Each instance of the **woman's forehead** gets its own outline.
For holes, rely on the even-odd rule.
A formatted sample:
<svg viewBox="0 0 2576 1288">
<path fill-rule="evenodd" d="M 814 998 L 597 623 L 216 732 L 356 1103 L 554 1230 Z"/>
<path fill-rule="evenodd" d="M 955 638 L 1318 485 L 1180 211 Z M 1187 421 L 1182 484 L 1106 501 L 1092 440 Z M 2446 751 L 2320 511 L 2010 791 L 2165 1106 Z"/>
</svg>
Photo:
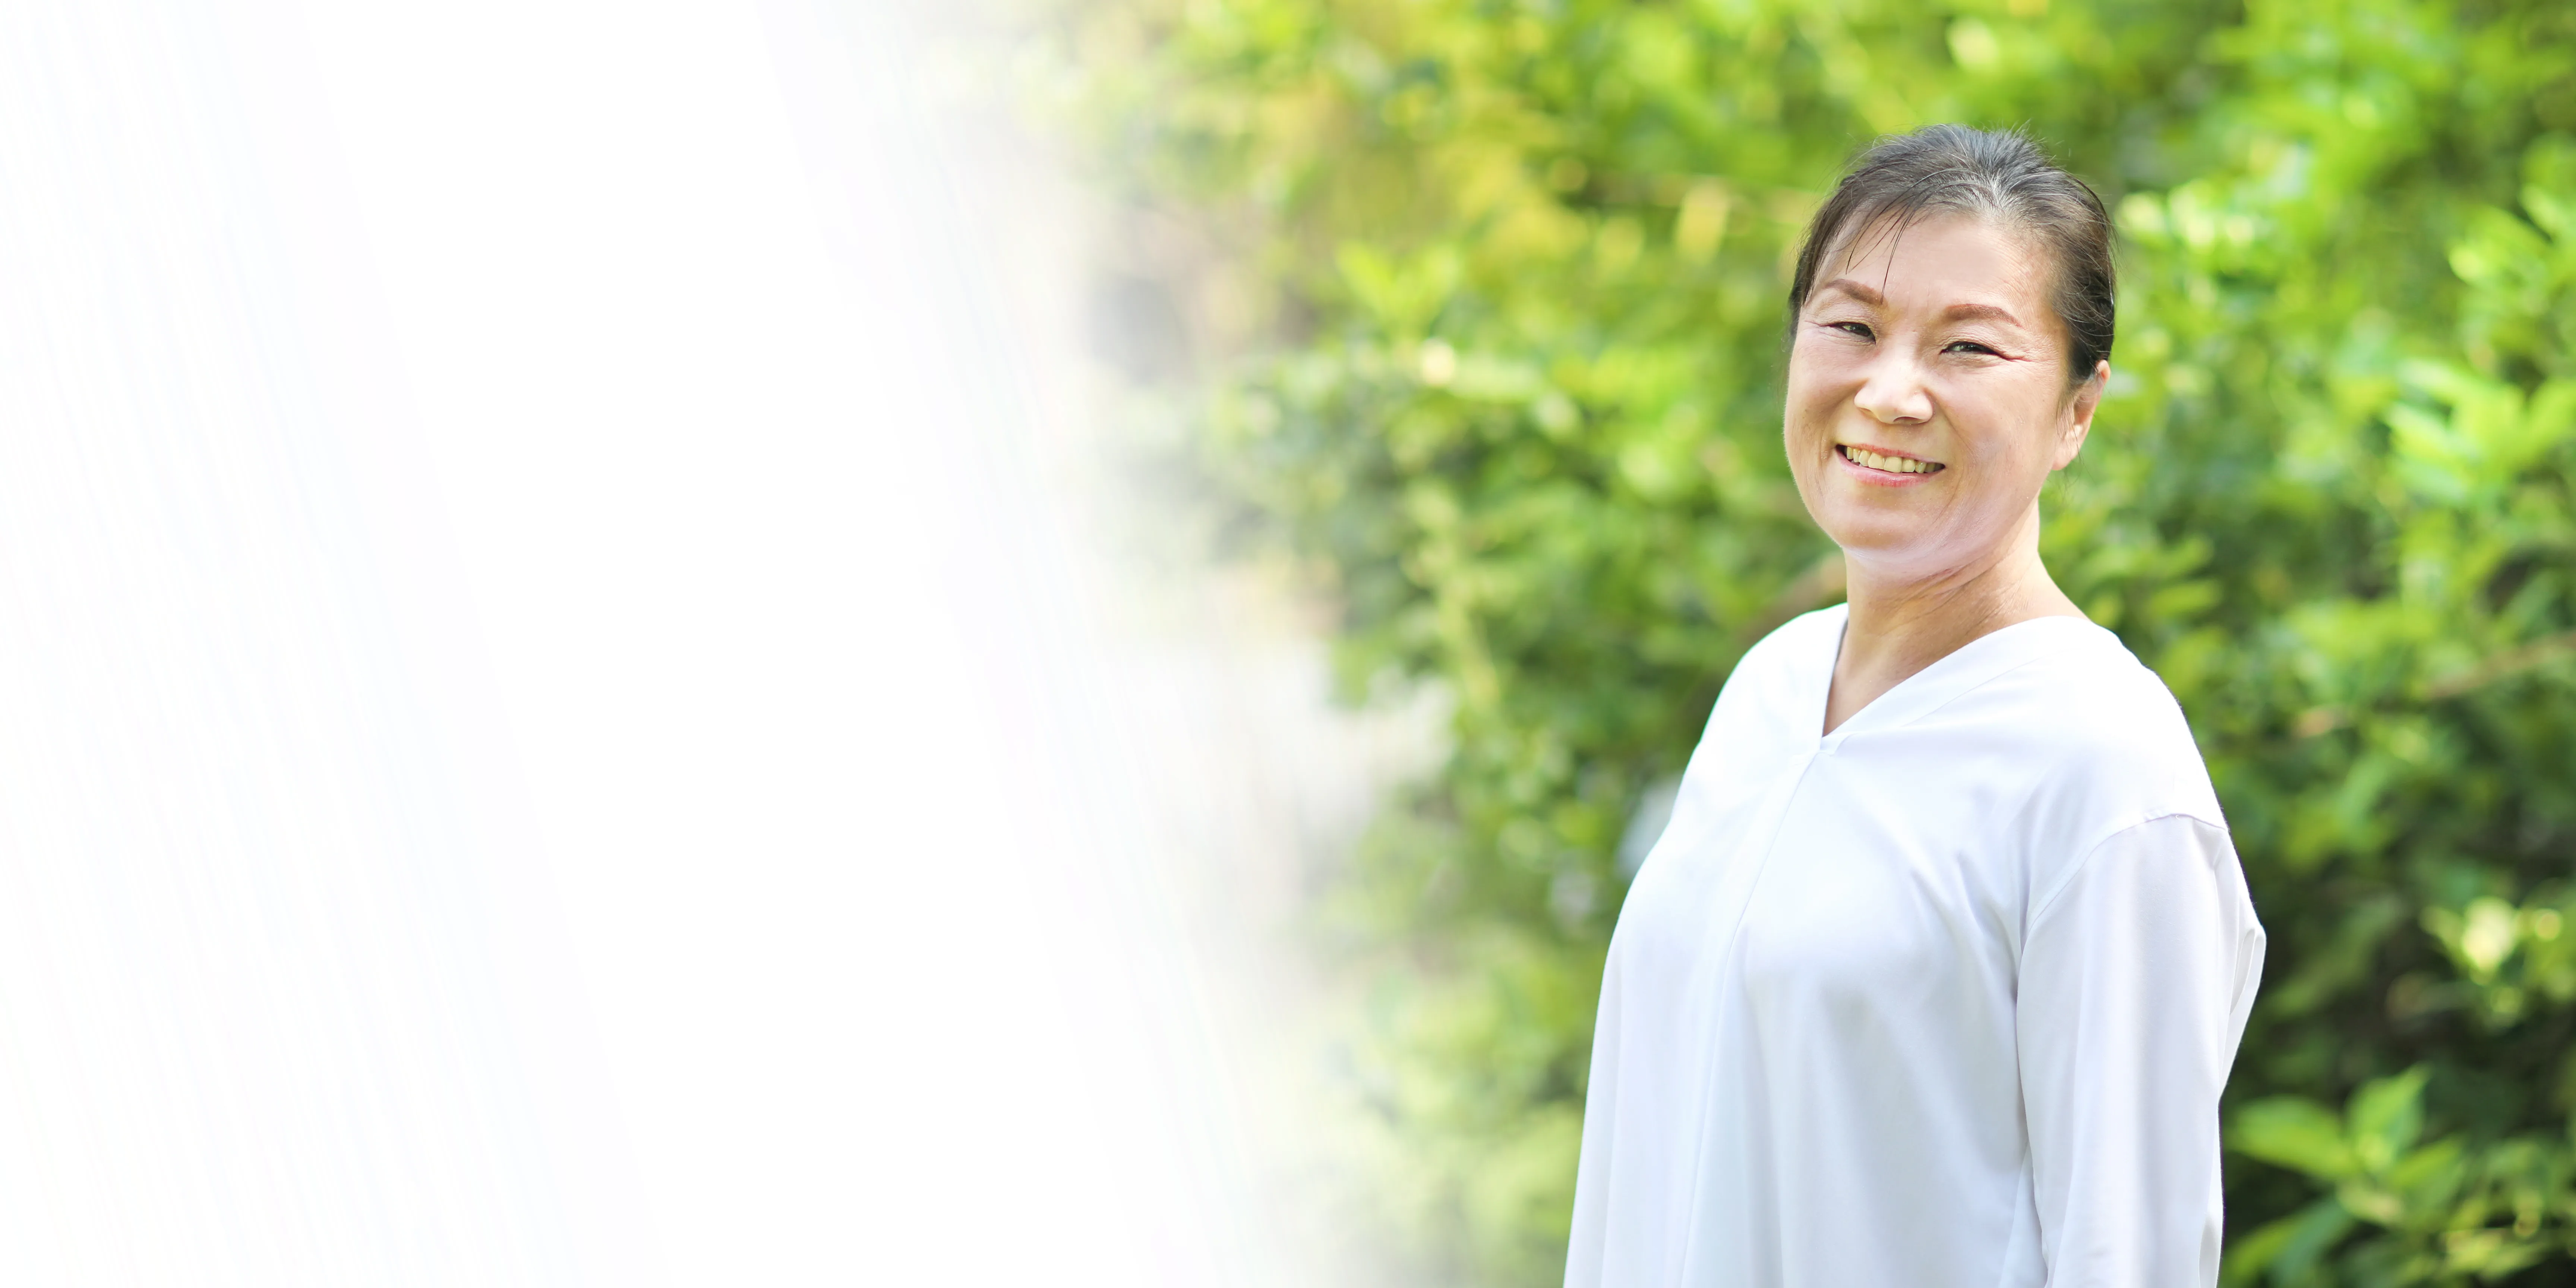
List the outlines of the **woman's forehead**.
<svg viewBox="0 0 2576 1288">
<path fill-rule="evenodd" d="M 1959 303 L 2003 304 L 2036 298 L 2041 285 L 2044 252 L 2026 232 L 1976 213 L 1935 210 L 1879 215 L 1840 237 L 1822 262 L 1815 292 L 1831 287 L 1871 303 L 1897 302 L 1947 307 Z M 1915 299 L 1924 294 L 1961 295 L 1963 299 Z"/>
</svg>

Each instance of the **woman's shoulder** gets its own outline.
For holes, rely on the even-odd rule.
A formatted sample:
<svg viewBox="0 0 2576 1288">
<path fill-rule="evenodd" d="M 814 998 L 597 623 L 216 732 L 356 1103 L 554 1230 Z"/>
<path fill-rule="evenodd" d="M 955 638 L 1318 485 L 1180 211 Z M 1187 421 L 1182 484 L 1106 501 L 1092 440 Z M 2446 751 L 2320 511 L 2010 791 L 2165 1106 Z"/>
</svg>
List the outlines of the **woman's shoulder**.
<svg viewBox="0 0 2576 1288">
<path fill-rule="evenodd" d="M 1837 650 L 1849 609 L 1847 603 L 1837 603 L 1794 616 L 1763 636 L 1745 655 L 1748 662 L 1756 656 L 1779 657 L 1822 650 L 1829 653 Z"/>
<path fill-rule="evenodd" d="M 2093 627 L 2073 633 L 2069 647 L 2054 650 L 1996 679 L 1980 703 L 2008 716 L 2046 771 L 2044 794 L 2080 798 L 2091 806 L 2087 811 L 2133 822 L 2179 813 L 2224 828 L 2224 819 L 2186 715 L 2171 690 L 2110 631 Z"/>
<path fill-rule="evenodd" d="M 1819 670 L 1830 672 L 1839 650 L 1849 605 L 1837 604 L 1796 616 L 1766 634 L 1746 651 L 1729 677 L 1730 686 L 1740 677 L 1753 680 L 1789 681 Z"/>
<path fill-rule="evenodd" d="M 1743 654 L 1729 674 L 1710 718 L 1709 729 L 1786 721 L 1794 725 L 1810 717 L 1821 718 L 1820 684 L 1828 682 L 1840 645 L 1847 607 L 1839 604 L 1797 616 L 1766 634 Z"/>
</svg>

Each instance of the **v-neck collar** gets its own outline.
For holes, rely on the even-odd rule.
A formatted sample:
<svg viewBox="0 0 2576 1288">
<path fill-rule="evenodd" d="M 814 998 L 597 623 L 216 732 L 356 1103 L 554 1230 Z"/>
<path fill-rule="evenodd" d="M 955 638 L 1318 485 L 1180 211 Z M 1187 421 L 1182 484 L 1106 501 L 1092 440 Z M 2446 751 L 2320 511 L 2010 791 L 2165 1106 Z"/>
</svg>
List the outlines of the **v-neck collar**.
<svg viewBox="0 0 2576 1288">
<path fill-rule="evenodd" d="M 2080 617 L 2051 616 L 2028 619 L 1982 635 L 1909 676 L 1864 706 L 1829 734 L 1821 734 L 1834 672 L 1848 620 L 1848 603 L 1828 609 L 1830 646 L 1811 656 L 1821 656 L 1821 671 L 1810 676 L 1809 700 L 1801 705 L 1812 715 L 1806 729 L 1822 751 L 1830 752 L 1855 733 L 1899 727 L 1927 714 L 1959 696 L 2018 666 L 2109 633 L 2101 627 Z"/>
</svg>

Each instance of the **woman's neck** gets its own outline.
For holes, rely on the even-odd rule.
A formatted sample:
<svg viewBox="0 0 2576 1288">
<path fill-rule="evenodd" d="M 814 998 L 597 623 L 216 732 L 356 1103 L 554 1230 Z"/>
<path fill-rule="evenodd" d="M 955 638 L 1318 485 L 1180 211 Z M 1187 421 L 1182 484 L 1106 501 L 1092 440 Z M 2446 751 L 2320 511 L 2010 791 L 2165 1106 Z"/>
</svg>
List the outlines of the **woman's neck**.
<svg viewBox="0 0 2576 1288">
<path fill-rule="evenodd" d="M 1981 636 L 2023 621 L 2046 616 L 2084 616 L 2075 604 L 2054 584 L 2037 554 L 2038 516 L 2036 504 L 2008 538 L 1978 559 L 1927 575 L 1895 573 L 1875 566 L 1865 557 L 1847 557 L 1848 615 L 1828 701 L 1824 733 L 1829 733 L 1899 683 Z"/>
</svg>

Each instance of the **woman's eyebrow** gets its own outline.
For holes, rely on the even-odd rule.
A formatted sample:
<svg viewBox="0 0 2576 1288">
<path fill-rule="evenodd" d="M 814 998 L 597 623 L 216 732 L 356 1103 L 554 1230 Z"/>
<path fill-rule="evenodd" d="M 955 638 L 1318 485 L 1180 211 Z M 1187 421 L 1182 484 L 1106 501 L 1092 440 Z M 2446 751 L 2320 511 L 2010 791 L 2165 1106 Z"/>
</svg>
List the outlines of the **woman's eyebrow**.
<svg viewBox="0 0 2576 1288">
<path fill-rule="evenodd" d="M 1817 293 L 1830 290 L 1838 290 L 1868 305 L 1883 306 L 1886 302 L 1884 297 L 1879 291 L 1852 279 L 1839 277 L 1814 288 Z"/>
<path fill-rule="evenodd" d="M 2017 326 L 2021 325 L 2019 319 L 2009 311 L 1997 305 L 1976 303 L 1961 303 L 1950 306 L 1944 310 L 1944 317 L 1953 320 L 1987 320 L 2000 321 Z"/>
<path fill-rule="evenodd" d="M 1987 303 L 1963 302 L 1949 306 L 1942 313 L 1949 320 L 1983 320 L 2000 321 L 2020 327 L 2021 323 L 2016 315 L 2001 306 Z M 1839 291 L 1867 305 L 1883 308 L 1887 302 L 1882 293 L 1864 283 L 1845 277 L 1838 277 L 1815 287 L 1813 295 L 1829 291 Z"/>
</svg>

